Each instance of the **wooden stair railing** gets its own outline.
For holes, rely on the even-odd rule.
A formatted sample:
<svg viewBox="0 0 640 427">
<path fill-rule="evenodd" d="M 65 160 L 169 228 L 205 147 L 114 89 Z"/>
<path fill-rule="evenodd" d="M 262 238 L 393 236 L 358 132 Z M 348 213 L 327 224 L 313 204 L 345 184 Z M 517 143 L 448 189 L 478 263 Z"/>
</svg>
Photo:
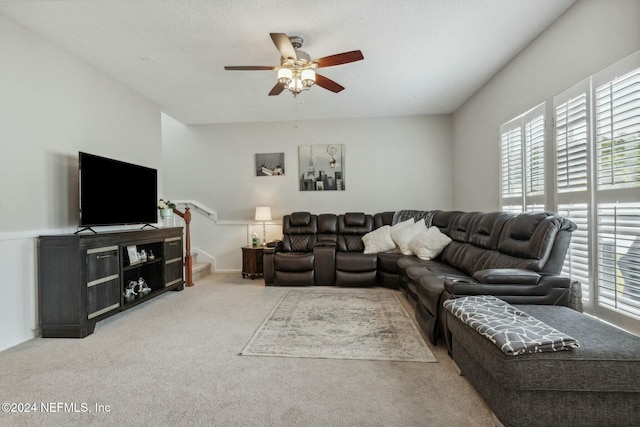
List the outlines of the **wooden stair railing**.
<svg viewBox="0 0 640 427">
<path fill-rule="evenodd" d="M 185 286 L 194 286 L 193 280 L 192 267 L 191 247 L 190 238 L 190 231 L 191 213 L 189 207 L 185 207 L 185 211 L 184 213 L 175 208 L 174 207 L 173 212 L 179 216 L 185 221 L 186 227 L 185 233 L 186 237 L 185 240 L 186 252 L 184 260 L 185 276 Z"/>
</svg>

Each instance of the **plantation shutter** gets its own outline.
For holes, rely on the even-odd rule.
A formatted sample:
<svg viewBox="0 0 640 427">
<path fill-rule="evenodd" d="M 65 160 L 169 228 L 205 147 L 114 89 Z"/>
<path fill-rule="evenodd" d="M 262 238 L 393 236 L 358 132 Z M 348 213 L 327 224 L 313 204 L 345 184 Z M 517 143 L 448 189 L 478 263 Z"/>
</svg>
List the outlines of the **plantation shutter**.
<svg viewBox="0 0 640 427">
<path fill-rule="evenodd" d="M 544 172 L 545 172 L 544 164 L 545 160 L 544 150 L 545 142 L 545 128 L 544 113 L 536 110 L 536 114 L 529 120 L 526 120 L 524 124 L 524 135 L 526 178 L 526 195 L 529 196 L 543 195 L 545 188 Z"/>
<path fill-rule="evenodd" d="M 594 159 L 596 218 L 597 228 L 596 232 L 597 246 L 596 253 L 598 274 L 596 315 L 607 317 L 610 312 L 640 321 L 640 52 L 637 53 L 594 76 L 592 81 L 594 112 Z"/>
<path fill-rule="evenodd" d="M 558 214 L 571 220 L 577 225 L 577 229 L 573 232 L 562 270 L 562 275 L 567 276 L 581 283 L 582 297 L 585 303 L 590 301 L 591 277 L 589 267 L 591 260 L 589 245 L 589 212 L 587 203 L 577 203 L 575 204 L 559 204 L 557 210 Z"/>
<path fill-rule="evenodd" d="M 501 185 L 502 187 L 501 194 L 503 198 L 512 197 L 522 197 L 522 131 L 520 125 L 502 132 L 501 137 L 501 174 L 502 180 Z"/>
<path fill-rule="evenodd" d="M 597 210 L 597 236 L 598 246 L 597 252 L 598 280 L 598 306 L 640 319 L 640 203 L 599 203 Z"/>
<path fill-rule="evenodd" d="M 585 307 L 593 307 L 593 290 L 595 279 L 595 270 L 592 265 L 595 257 L 592 251 L 592 231 L 595 227 L 591 227 L 591 199 L 589 182 L 590 176 L 589 170 L 590 140 L 589 130 L 590 86 L 589 80 L 585 80 L 564 92 L 554 97 L 554 137 L 556 192 L 556 210 L 560 215 L 572 220 L 578 228 L 573 232 L 562 270 L 563 274 L 580 283 Z"/>
<path fill-rule="evenodd" d="M 545 110 L 545 104 L 543 103 L 524 114 L 511 120 L 501 126 L 501 208 L 506 211 L 517 212 L 536 210 L 544 210 L 545 206 Z"/>
<path fill-rule="evenodd" d="M 588 110 L 587 95 L 586 91 L 555 106 L 555 133 L 556 155 L 556 183 L 558 192 L 587 191 L 588 159 Z"/>
<path fill-rule="evenodd" d="M 640 69 L 637 69 L 615 80 L 607 82 L 595 89 L 594 101 L 597 179 L 598 189 L 610 189 L 634 187 L 640 186 Z"/>
</svg>

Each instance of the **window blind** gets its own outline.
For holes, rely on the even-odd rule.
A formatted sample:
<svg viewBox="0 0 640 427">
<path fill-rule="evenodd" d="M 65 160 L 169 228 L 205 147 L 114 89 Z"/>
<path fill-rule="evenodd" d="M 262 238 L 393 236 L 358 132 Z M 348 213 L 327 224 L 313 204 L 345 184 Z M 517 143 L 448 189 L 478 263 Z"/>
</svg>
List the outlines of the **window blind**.
<svg viewBox="0 0 640 427">
<path fill-rule="evenodd" d="M 555 113 L 556 172 L 556 183 L 558 192 L 586 191 L 587 187 L 587 159 L 588 153 L 587 146 L 588 126 L 587 103 L 587 93 L 578 96 L 556 106 Z"/>
<path fill-rule="evenodd" d="M 632 72 L 598 87 L 594 95 L 597 183 L 599 189 L 611 189 L 635 187 L 640 187 L 640 68 Z"/>
<path fill-rule="evenodd" d="M 591 275 L 589 269 L 590 262 L 589 245 L 589 236 L 588 203 L 576 203 L 574 204 L 559 204 L 557 210 L 558 214 L 571 220 L 577 225 L 577 229 L 573 232 L 562 270 L 562 275 L 567 276 L 581 283 L 583 303 L 590 301 Z"/>
<path fill-rule="evenodd" d="M 640 319 L 640 203 L 599 203 L 597 207 L 597 229 L 598 305 Z"/>
<path fill-rule="evenodd" d="M 520 127 L 516 127 L 503 132 L 501 136 L 501 167 L 502 189 L 501 191 L 502 197 L 517 197 L 522 195 L 522 131 Z"/>
<path fill-rule="evenodd" d="M 544 153 L 545 137 L 545 126 L 544 115 L 541 114 L 534 117 L 530 120 L 524 123 L 524 133 L 526 180 L 526 196 L 544 195 L 545 185 L 544 175 L 545 171 L 544 165 L 545 159 Z"/>
</svg>

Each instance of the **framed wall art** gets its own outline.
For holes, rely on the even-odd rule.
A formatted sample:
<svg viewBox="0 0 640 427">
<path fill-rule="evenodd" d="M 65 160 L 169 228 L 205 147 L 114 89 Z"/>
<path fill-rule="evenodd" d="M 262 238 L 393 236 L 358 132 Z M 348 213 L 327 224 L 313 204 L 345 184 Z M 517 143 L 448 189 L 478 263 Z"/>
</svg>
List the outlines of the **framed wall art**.
<svg viewBox="0 0 640 427">
<path fill-rule="evenodd" d="M 280 153 L 261 153 L 255 154 L 255 164 L 256 176 L 274 176 L 285 175 L 284 151 Z"/>
<path fill-rule="evenodd" d="M 344 161 L 345 148 L 343 144 L 328 144 L 326 145 L 307 145 L 299 146 L 299 191 L 345 191 L 345 159 Z"/>
</svg>

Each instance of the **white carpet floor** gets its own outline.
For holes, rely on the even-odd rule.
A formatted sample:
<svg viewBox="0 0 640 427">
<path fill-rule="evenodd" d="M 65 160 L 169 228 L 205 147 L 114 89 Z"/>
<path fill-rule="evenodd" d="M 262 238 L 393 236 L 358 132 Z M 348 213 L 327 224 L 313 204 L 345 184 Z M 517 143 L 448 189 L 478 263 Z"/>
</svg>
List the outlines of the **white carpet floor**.
<svg viewBox="0 0 640 427">
<path fill-rule="evenodd" d="M 181 292 L 170 292 L 98 323 L 94 334 L 84 339 L 34 339 L 0 353 L 0 401 L 23 405 L 20 412 L 0 412 L 0 426 L 174 426 L 179 425 L 214 426 L 492 426 L 491 412 L 467 380 L 457 375 L 452 362 L 443 347 L 430 347 L 439 363 L 273 357 L 238 356 L 287 288 L 265 287 L 262 280 L 242 279 L 239 274 L 213 274 Z M 412 317 L 414 313 L 402 295 L 401 300 Z M 27 413 L 26 404 L 35 409 Z"/>
</svg>

